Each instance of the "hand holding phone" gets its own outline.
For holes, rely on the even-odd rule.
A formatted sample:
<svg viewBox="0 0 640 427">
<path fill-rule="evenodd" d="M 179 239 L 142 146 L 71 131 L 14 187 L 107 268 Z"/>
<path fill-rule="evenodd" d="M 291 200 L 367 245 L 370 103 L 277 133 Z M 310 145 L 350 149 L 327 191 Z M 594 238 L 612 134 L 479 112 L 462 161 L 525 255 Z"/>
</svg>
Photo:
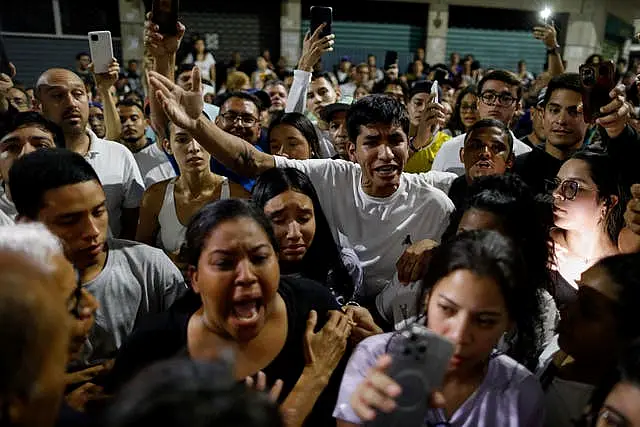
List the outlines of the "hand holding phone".
<svg viewBox="0 0 640 427">
<path fill-rule="evenodd" d="M 604 115 L 599 110 L 612 101 L 609 94 L 614 89 L 616 84 L 615 77 L 615 64 L 611 61 L 606 61 L 596 64 L 582 64 L 579 68 L 580 79 L 583 91 L 582 95 L 583 113 L 584 121 L 588 123 L 595 123 L 596 119 Z"/>
<path fill-rule="evenodd" d="M 418 427 L 423 425 L 428 408 L 428 401 L 433 392 L 441 387 L 451 358 L 454 352 L 454 347 L 451 342 L 420 325 L 415 324 L 391 339 L 390 347 L 391 363 L 385 374 L 396 382 L 401 388 L 400 393 L 395 400 L 397 408 L 392 412 L 378 412 L 375 418 L 365 425 L 372 427 Z"/>
<path fill-rule="evenodd" d="M 312 6 L 310 9 L 311 18 L 310 27 L 310 34 L 314 34 L 317 29 L 320 25 L 325 24 L 325 26 L 320 33 L 319 38 L 322 38 L 332 34 L 332 20 L 333 20 L 331 7 L 317 6 Z"/>
</svg>

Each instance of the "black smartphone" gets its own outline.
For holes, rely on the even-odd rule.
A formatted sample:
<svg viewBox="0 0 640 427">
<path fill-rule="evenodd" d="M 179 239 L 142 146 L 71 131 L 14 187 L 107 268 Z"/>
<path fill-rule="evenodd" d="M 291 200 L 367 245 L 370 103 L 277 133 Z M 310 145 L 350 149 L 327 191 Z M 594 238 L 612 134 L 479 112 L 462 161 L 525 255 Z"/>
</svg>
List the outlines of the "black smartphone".
<svg viewBox="0 0 640 427">
<path fill-rule="evenodd" d="M 333 19 L 332 12 L 332 7 L 318 6 L 312 6 L 310 9 L 311 18 L 310 27 L 310 32 L 312 36 L 319 26 L 325 23 L 326 25 L 323 29 L 320 34 L 320 38 L 322 38 L 331 34 L 332 34 L 332 23 Z"/>
<path fill-rule="evenodd" d="M 396 409 L 390 413 L 379 412 L 373 421 L 366 423 L 366 427 L 419 427 L 424 425 L 424 421 L 428 408 L 428 399 L 432 392 L 440 388 L 449 365 L 450 360 L 454 353 L 454 346 L 451 342 L 420 325 L 414 324 L 392 338 L 389 347 L 389 353 L 392 358 L 392 363 L 387 372 L 388 376 L 394 379 L 402 388 L 402 392 L 396 401 Z"/>
<path fill-rule="evenodd" d="M 9 65 L 9 60 L 7 55 L 2 37 L 0 35 L 0 73 L 2 73 L 7 75 L 11 77 L 11 69 Z"/>
<path fill-rule="evenodd" d="M 609 94 L 616 86 L 615 72 L 616 68 L 613 61 L 606 61 L 596 64 L 582 64 L 579 68 L 579 73 L 582 86 L 582 90 L 583 116 L 586 123 L 594 123 L 596 119 L 604 115 L 599 111 L 602 107 L 610 103 L 612 100 Z"/>
<path fill-rule="evenodd" d="M 179 0 L 153 0 L 152 9 L 152 21 L 159 26 L 159 33 L 167 35 L 177 35 L 177 28 L 179 4 Z"/>
</svg>

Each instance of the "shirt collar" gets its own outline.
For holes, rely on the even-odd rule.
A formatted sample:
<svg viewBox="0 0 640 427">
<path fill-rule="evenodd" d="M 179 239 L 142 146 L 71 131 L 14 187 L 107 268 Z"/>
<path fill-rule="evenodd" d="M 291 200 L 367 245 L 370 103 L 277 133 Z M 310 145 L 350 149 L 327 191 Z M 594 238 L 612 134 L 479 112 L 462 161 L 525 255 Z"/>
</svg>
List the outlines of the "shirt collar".
<svg viewBox="0 0 640 427">
<path fill-rule="evenodd" d="M 99 152 L 96 146 L 96 142 L 101 139 L 89 128 L 87 128 L 87 133 L 90 139 L 90 142 L 88 150 L 86 155 L 84 156 L 87 158 L 92 158 L 96 157 L 99 153 Z"/>
</svg>

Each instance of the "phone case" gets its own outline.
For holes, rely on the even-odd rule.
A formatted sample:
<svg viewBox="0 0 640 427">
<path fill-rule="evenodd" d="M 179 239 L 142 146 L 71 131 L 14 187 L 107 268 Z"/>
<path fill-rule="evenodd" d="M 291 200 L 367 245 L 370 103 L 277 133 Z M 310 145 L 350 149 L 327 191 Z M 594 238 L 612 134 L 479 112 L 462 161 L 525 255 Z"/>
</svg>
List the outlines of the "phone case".
<svg viewBox="0 0 640 427">
<path fill-rule="evenodd" d="M 424 420 L 428 407 L 428 399 L 432 391 L 441 387 L 450 360 L 454 352 L 454 345 L 444 338 L 430 331 L 422 325 L 413 324 L 391 340 L 389 352 L 392 357 L 392 364 L 386 373 L 402 387 L 402 394 L 396 399 L 397 407 L 393 413 L 378 412 L 377 417 L 366 425 L 372 427 L 419 427 L 424 425 Z"/>
<path fill-rule="evenodd" d="M 89 43 L 91 56 L 94 67 L 95 73 L 99 74 L 108 72 L 111 63 L 114 56 L 113 51 L 111 35 L 110 31 L 96 31 L 88 33 Z"/>
<path fill-rule="evenodd" d="M 580 78 L 583 90 L 582 97 L 584 121 L 588 123 L 594 123 L 596 119 L 602 116 L 600 109 L 612 101 L 609 94 L 615 87 L 615 64 L 611 61 L 606 61 L 601 63 L 590 65 L 584 64 L 579 67 Z"/>
<path fill-rule="evenodd" d="M 167 35 L 177 35 L 177 27 L 179 4 L 179 0 L 154 0 L 152 6 L 152 21 L 159 26 L 159 33 Z"/>
<path fill-rule="evenodd" d="M 312 35 L 321 24 L 326 23 L 327 25 L 325 26 L 320 34 L 320 38 L 327 36 L 332 34 L 332 7 L 316 6 L 312 6 L 310 9 L 311 18 L 310 29 Z"/>
</svg>

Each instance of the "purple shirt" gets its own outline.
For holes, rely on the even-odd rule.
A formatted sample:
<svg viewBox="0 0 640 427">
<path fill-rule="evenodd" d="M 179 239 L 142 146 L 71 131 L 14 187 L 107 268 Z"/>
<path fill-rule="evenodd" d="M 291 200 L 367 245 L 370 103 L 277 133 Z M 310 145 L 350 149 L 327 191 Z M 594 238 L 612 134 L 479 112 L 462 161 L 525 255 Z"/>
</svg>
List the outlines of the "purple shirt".
<svg viewBox="0 0 640 427">
<path fill-rule="evenodd" d="M 425 423 L 433 424 L 448 421 L 452 427 L 537 427 L 543 425 L 544 417 L 543 391 L 538 381 L 526 368 L 507 356 L 501 355 L 492 358 L 489 363 L 487 373 L 479 388 L 456 410 L 451 419 L 447 420 L 442 410 L 429 410 Z M 333 415 L 337 419 L 361 425 L 360 420 L 351 408 L 349 401 L 358 384 L 364 379 L 368 371 L 375 363 L 378 357 L 385 353 L 388 341 L 393 334 L 389 333 L 370 337 L 359 344 L 353 353 L 343 376 L 336 408 Z"/>
</svg>

